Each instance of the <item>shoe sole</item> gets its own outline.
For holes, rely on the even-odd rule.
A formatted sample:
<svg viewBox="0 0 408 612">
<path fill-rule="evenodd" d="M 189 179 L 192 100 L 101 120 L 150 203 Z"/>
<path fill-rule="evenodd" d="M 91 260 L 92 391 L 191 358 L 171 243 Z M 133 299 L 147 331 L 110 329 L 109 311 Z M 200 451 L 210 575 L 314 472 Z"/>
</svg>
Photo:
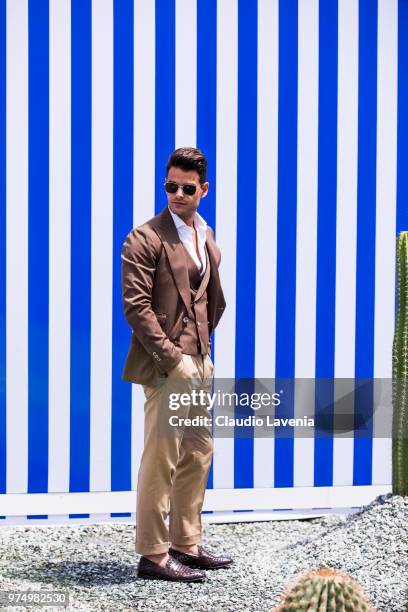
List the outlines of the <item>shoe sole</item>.
<svg viewBox="0 0 408 612">
<path fill-rule="evenodd" d="M 174 577 L 174 578 L 166 576 L 156 575 L 158 576 L 153 576 L 149 574 L 140 573 L 138 572 L 137 576 L 138 578 L 154 580 L 176 581 L 179 582 L 203 582 L 207 579 L 204 575 L 203 577 L 191 578 L 182 579 Z"/>
<path fill-rule="evenodd" d="M 228 563 L 230 564 L 216 566 L 210 567 L 212 566 L 200 567 L 202 566 L 191 565 L 187 566 L 190 567 L 192 569 L 199 569 L 204 571 L 208 570 L 212 570 L 225 569 L 231 566 L 232 564 L 233 563 Z"/>
</svg>

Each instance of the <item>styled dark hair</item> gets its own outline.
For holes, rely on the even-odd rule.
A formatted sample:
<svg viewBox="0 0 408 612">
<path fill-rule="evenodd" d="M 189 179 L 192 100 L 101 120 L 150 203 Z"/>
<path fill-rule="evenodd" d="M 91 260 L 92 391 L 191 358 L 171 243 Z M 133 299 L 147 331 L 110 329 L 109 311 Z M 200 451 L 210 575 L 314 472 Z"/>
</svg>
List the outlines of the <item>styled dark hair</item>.
<svg viewBox="0 0 408 612">
<path fill-rule="evenodd" d="M 171 167 L 177 167 L 185 171 L 189 171 L 194 170 L 198 173 L 200 184 L 202 184 L 206 181 L 207 161 L 203 153 L 199 149 L 191 147 L 182 147 L 173 151 L 168 159 L 166 167 L 166 177 Z"/>
</svg>

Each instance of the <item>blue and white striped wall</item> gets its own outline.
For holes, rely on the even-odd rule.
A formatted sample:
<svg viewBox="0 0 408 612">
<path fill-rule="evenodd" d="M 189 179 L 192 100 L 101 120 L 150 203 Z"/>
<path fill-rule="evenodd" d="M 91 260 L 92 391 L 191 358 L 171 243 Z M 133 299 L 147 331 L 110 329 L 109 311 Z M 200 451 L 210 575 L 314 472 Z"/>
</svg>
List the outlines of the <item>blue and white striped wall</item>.
<svg viewBox="0 0 408 612">
<path fill-rule="evenodd" d="M 59 500 L 67 512 L 133 512 L 138 467 L 143 443 L 143 390 L 120 379 L 131 333 L 122 313 L 120 285 L 120 250 L 127 232 L 160 211 L 166 202 L 162 186 L 167 155 L 176 147 L 198 145 L 208 157 L 210 190 L 199 211 L 214 229 L 222 253 L 221 276 L 228 307 L 215 334 L 214 361 L 218 377 L 390 377 L 395 298 L 395 244 L 397 232 L 408 228 L 408 0 L 0 0 L 0 494 L 0 514 L 61 513 L 51 500 Z M 391 486 L 391 440 L 373 437 L 338 439 L 216 439 L 206 509 L 225 510 L 358 505 Z M 127 503 L 108 505 L 120 491 Z M 293 413 L 303 410 L 294 390 Z"/>
</svg>

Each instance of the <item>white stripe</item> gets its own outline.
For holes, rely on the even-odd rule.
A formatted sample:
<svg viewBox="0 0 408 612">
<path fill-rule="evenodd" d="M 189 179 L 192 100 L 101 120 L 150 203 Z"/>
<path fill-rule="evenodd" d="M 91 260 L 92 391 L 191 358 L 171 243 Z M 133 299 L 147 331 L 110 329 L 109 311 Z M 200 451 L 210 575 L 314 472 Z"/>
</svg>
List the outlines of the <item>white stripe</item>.
<svg viewBox="0 0 408 612">
<path fill-rule="evenodd" d="M 397 121 L 398 51 L 398 0 L 379 0 L 378 5 L 377 121 L 376 218 L 376 243 L 375 311 L 374 362 L 374 378 L 392 378 L 392 360 L 390 356 L 394 330 L 395 267 L 396 247 L 396 213 Z M 384 424 L 391 421 L 392 410 L 390 405 L 374 413 L 374 430 L 372 472 L 373 484 L 392 481 L 391 444 L 390 438 L 376 438 L 376 431 L 381 432 L 384 428 Z"/>
<path fill-rule="evenodd" d="M 176 36 L 175 47 L 175 147 L 196 146 L 196 120 L 197 98 L 197 5 L 196 0 L 176 0 L 175 7 Z"/>
<path fill-rule="evenodd" d="M 141 385 L 132 384 L 132 445 L 131 484 L 132 490 L 136 490 L 138 482 L 138 474 L 142 455 L 144 447 L 144 408 L 145 396 Z"/>
<path fill-rule="evenodd" d="M 216 195 L 216 239 L 222 253 L 220 269 L 220 277 L 227 305 L 225 312 L 215 333 L 215 376 L 219 378 L 235 378 L 235 324 L 236 302 L 236 262 L 237 178 L 236 174 L 237 162 L 237 95 L 238 73 L 238 11 L 237 0 L 226 0 L 217 4 L 217 142 Z M 215 489 L 233 487 L 234 481 L 234 439 L 215 438 L 214 443 L 214 462 L 213 481 Z"/>
<path fill-rule="evenodd" d="M 374 387 L 374 402 L 375 410 L 373 418 L 373 440 L 372 463 L 372 485 L 392 483 L 392 378 L 376 377 Z"/>
<path fill-rule="evenodd" d="M 154 215 L 155 205 L 154 199 L 155 169 L 155 22 L 155 5 L 154 0 L 136 0 L 134 10 L 134 166 L 134 191 L 133 195 L 134 207 L 133 221 L 135 226 L 142 224 Z M 163 168 L 163 180 L 165 173 L 165 168 Z"/>
<path fill-rule="evenodd" d="M 276 322 L 276 273 L 277 251 L 277 187 L 278 141 L 278 81 L 279 63 L 278 59 L 279 45 L 279 0 L 259 0 L 258 9 L 258 73 L 257 172 L 257 237 L 255 343 L 255 378 L 275 379 Z M 268 438 L 255 438 L 254 443 L 254 486 L 274 486 L 274 439 L 273 435 Z M 269 384 L 271 394 L 275 392 L 274 385 Z"/>
<path fill-rule="evenodd" d="M 259 0 L 258 11 L 258 118 L 257 131 L 258 135 L 257 166 L 257 219 L 256 312 L 255 377 L 273 378 L 275 374 L 276 322 L 276 272 L 277 250 L 277 181 L 278 159 L 278 111 L 279 31 L 279 0 Z"/>
<path fill-rule="evenodd" d="M 313 416 L 311 396 L 305 401 L 304 394 L 314 394 L 311 382 L 315 375 L 316 302 L 317 224 L 318 126 L 319 23 L 319 0 L 300 0 L 298 7 L 298 139 L 297 164 L 296 285 L 295 377 L 299 379 L 295 383 L 294 417 Z M 310 437 L 305 438 L 304 428 L 295 428 L 294 461 L 294 486 L 314 486 L 314 439 Z"/>
<path fill-rule="evenodd" d="M 111 485 L 111 446 L 112 310 L 113 171 L 113 0 L 93 0 L 92 9 L 92 219 L 91 290 L 91 330 L 90 443 L 90 490 L 108 490 Z"/>
<path fill-rule="evenodd" d="M 358 0 L 340 0 L 338 6 L 338 133 L 337 160 L 337 224 L 336 247 L 336 310 L 335 333 L 335 378 L 353 378 L 355 374 L 355 319 L 356 297 L 356 259 L 357 199 L 358 101 Z M 333 485 L 353 484 L 353 438 L 344 436 L 344 439 L 334 439 L 333 476 Z M 335 384 L 334 399 L 338 398 Z"/>
<path fill-rule="evenodd" d="M 51 0 L 50 6 L 50 110 L 49 131 L 50 135 L 49 202 L 49 488 L 50 492 L 69 491 L 70 429 L 70 293 L 71 215 L 71 19 L 70 0 Z"/>
<path fill-rule="evenodd" d="M 6 151 L 7 158 L 6 169 L 7 198 L 6 211 L 6 289 L 7 297 L 6 326 L 7 342 L 6 346 L 7 372 L 7 493 L 21 493 L 27 491 L 27 477 L 28 433 L 27 418 L 28 396 L 28 9 L 27 0 L 9 0 L 6 7 L 7 17 L 7 70 L 6 129 L 7 136 Z"/>
<path fill-rule="evenodd" d="M 136 0 L 134 7 L 134 164 L 133 223 L 137 227 L 155 215 L 154 191 L 155 177 L 155 25 L 155 0 Z M 132 489 L 136 490 L 138 469 L 143 448 L 144 418 L 143 405 L 145 400 L 142 386 L 132 384 Z M 163 168 L 163 179 L 165 175 L 165 168 Z"/>
</svg>

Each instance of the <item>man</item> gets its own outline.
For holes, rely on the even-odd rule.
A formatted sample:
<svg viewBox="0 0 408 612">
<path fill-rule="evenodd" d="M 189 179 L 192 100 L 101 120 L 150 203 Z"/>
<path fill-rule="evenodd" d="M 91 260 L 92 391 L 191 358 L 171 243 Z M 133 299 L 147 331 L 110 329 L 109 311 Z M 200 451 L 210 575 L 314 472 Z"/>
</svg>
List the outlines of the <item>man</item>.
<svg viewBox="0 0 408 612">
<path fill-rule="evenodd" d="M 131 345 L 123 372 L 123 379 L 143 386 L 145 397 L 144 449 L 138 476 L 136 519 L 136 551 L 141 554 L 137 575 L 141 577 L 188 581 L 203 581 L 206 576 L 203 570 L 224 567 L 232 563 L 232 558 L 215 556 L 199 544 L 202 536 L 201 513 L 213 449 L 208 407 L 204 402 L 190 402 L 177 410 L 177 418 L 205 417 L 208 421 L 196 427 L 190 436 L 184 427 L 164 436 L 161 426 L 169 411 L 169 383 L 177 383 L 179 390 L 189 393 L 202 390 L 209 393 L 214 370 L 211 358 L 211 335 L 220 319 L 226 306 L 218 271 L 221 254 L 215 242 L 212 230 L 197 211 L 201 199 L 207 195 L 209 184 L 206 180 L 207 161 L 201 151 L 194 148 L 179 148 L 170 155 L 166 169 L 165 189 L 168 203 L 162 212 L 128 234 L 122 249 L 122 285 L 124 313 L 133 331 Z M 169 516 L 169 528 L 164 520 Z"/>
</svg>

